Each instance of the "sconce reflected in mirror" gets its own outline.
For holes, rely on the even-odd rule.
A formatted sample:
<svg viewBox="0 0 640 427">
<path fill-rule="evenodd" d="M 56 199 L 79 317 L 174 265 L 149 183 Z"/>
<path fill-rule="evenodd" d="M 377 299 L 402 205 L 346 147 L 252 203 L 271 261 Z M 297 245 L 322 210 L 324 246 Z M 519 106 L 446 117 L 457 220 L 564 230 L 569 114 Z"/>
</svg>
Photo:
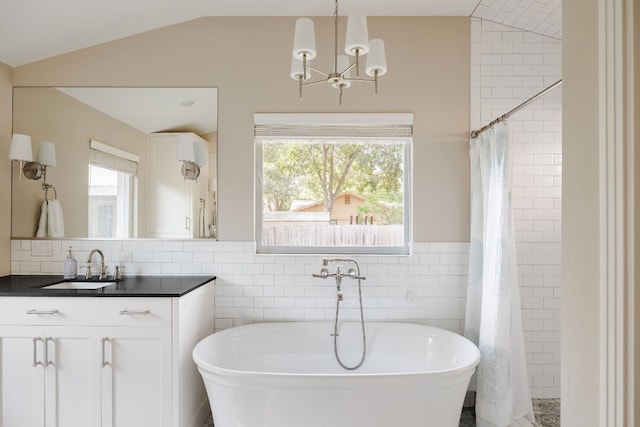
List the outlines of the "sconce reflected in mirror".
<svg viewBox="0 0 640 427">
<path fill-rule="evenodd" d="M 55 168 L 56 164 L 55 143 L 48 141 L 40 141 L 35 163 L 33 162 L 28 162 L 23 167 L 24 176 L 30 179 L 37 180 L 43 177 L 43 187 L 46 183 L 46 168 L 50 166 Z"/>
<path fill-rule="evenodd" d="M 207 149 L 203 141 L 195 140 L 194 139 L 191 133 L 180 134 L 177 146 L 177 160 L 182 161 L 181 171 L 184 179 L 189 180 L 197 180 L 200 174 L 200 167 L 206 165 Z"/>
<path fill-rule="evenodd" d="M 20 179 L 22 179 L 23 162 L 32 162 L 33 158 L 31 142 L 31 138 L 29 135 L 19 134 L 14 133 L 11 142 L 9 155 L 9 159 L 19 161 L 20 165 Z"/>
<path fill-rule="evenodd" d="M 10 160 L 19 160 L 21 172 L 20 178 L 24 175 L 27 179 L 38 180 L 43 178 L 42 188 L 45 189 L 49 186 L 46 182 L 46 168 L 49 166 L 56 167 L 55 143 L 48 141 L 40 141 L 38 150 L 35 161 L 33 161 L 31 142 L 31 136 L 22 134 L 13 134 L 9 156 Z"/>
</svg>

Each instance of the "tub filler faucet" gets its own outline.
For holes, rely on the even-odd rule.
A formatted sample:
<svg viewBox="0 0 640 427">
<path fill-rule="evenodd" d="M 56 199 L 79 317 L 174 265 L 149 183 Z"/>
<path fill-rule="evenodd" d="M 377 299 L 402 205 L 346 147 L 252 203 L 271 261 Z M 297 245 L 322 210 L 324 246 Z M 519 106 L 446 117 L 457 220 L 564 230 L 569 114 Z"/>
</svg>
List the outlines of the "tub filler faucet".
<svg viewBox="0 0 640 427">
<path fill-rule="evenodd" d="M 341 290 L 341 284 L 343 276 L 353 279 L 366 280 L 366 277 L 359 275 L 354 268 L 349 268 L 346 273 L 341 270 L 344 263 L 357 265 L 356 261 L 352 259 L 343 259 L 339 258 L 331 259 L 323 258 L 322 263 L 322 267 L 319 274 L 315 273 L 311 275 L 314 277 L 325 279 L 329 277 L 335 277 L 336 282 L 337 294 L 338 300 L 343 301 L 343 294 Z M 329 273 L 328 266 L 333 263 L 337 264 L 335 273 Z"/>
</svg>

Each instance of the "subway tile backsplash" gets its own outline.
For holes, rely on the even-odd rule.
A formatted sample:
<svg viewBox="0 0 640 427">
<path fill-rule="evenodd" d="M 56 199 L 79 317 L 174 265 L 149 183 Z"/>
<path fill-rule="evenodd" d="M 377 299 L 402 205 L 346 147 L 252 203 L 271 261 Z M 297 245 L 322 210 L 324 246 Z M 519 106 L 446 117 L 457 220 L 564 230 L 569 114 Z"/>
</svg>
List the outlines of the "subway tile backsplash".
<svg viewBox="0 0 640 427">
<path fill-rule="evenodd" d="M 336 282 L 311 277 L 321 269 L 321 256 L 294 256 L 256 255 L 254 242 L 118 240 L 93 241 L 68 239 L 48 241 L 12 240 L 12 274 L 61 274 L 68 247 L 71 246 L 79 266 L 83 266 L 91 249 L 101 248 L 111 272 L 117 264 L 125 275 L 216 275 L 214 325 L 218 330 L 256 321 L 311 320 L 331 320 L 335 316 Z M 416 243 L 410 256 L 355 256 L 366 279 L 363 283 L 363 299 L 367 320 L 403 320 L 429 324 L 462 333 L 465 305 L 468 243 Z M 357 282 L 345 279 L 343 283 L 345 318 L 358 319 Z M 51 245 L 51 256 L 32 256 L 33 243 Z"/>
</svg>

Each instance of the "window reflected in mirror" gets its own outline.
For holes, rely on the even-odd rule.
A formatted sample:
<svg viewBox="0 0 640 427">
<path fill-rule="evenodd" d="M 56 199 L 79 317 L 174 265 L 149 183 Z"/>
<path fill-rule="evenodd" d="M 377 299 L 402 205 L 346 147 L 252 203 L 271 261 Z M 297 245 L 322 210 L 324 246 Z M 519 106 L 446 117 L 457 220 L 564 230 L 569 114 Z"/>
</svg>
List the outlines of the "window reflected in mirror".
<svg viewBox="0 0 640 427">
<path fill-rule="evenodd" d="M 89 169 L 89 205 L 88 209 L 89 217 L 89 238 L 128 238 L 135 237 L 136 224 L 134 212 L 136 211 L 136 193 L 137 180 L 135 176 L 122 172 L 113 170 L 90 164 Z"/>
</svg>

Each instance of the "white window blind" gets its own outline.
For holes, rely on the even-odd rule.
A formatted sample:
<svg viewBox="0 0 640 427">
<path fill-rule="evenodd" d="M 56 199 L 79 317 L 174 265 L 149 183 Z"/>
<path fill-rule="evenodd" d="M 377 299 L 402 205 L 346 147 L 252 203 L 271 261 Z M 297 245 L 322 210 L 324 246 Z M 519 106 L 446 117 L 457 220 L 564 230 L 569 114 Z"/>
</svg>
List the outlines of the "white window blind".
<svg viewBox="0 0 640 427">
<path fill-rule="evenodd" d="M 273 138 L 293 138 L 300 137 L 320 139 L 335 139 L 408 138 L 412 137 L 413 119 L 413 113 L 404 113 L 322 114 L 295 114 L 255 113 L 254 118 L 254 136 L 266 139 Z"/>
<path fill-rule="evenodd" d="M 90 164 L 134 176 L 137 176 L 139 156 L 94 140 L 90 140 Z"/>
</svg>

